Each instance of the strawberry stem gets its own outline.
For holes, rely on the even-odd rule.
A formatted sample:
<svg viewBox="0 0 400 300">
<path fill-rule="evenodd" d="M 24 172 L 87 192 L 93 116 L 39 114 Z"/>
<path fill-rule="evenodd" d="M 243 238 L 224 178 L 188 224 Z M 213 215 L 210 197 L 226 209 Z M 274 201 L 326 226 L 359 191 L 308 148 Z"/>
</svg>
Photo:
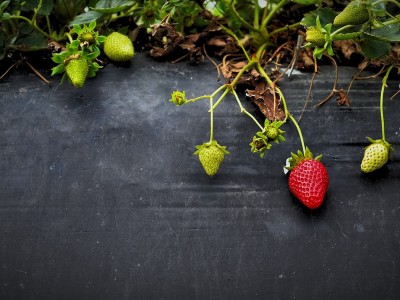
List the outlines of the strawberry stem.
<svg viewBox="0 0 400 300">
<path fill-rule="evenodd" d="M 221 90 L 225 88 L 225 86 L 223 85 L 221 86 L 210 95 L 204 95 L 193 98 L 188 99 L 186 102 L 187 103 L 192 103 L 202 99 L 209 99 L 215 97 L 215 95 L 217 95 Z"/>
<path fill-rule="evenodd" d="M 235 97 L 240 108 L 241 113 L 243 113 L 245 114 L 253 120 L 262 131 L 264 128 L 256 119 L 256 118 L 243 107 L 239 98 L 236 92 L 232 88 L 232 93 Z"/>
<path fill-rule="evenodd" d="M 298 132 L 302 147 L 303 152 L 304 154 L 306 153 L 306 149 L 303 137 L 302 132 L 300 128 L 300 127 L 295 119 L 292 115 L 293 114 L 289 114 L 289 117 L 294 124 Z"/>
<path fill-rule="evenodd" d="M 230 89 L 228 88 L 225 87 L 227 86 L 223 85 L 225 86 L 221 86 L 226 88 L 226 89 L 224 92 L 219 98 L 213 106 L 213 107 L 210 108 L 209 112 L 210 112 L 216 108 L 222 101 L 228 93 Z"/>
<path fill-rule="evenodd" d="M 210 144 L 213 141 L 214 137 L 214 121 L 213 104 L 213 97 L 211 97 L 209 98 L 210 104 Z"/>
<path fill-rule="evenodd" d="M 393 67 L 393 65 L 391 65 L 387 70 L 385 75 L 382 81 L 382 85 L 380 97 L 380 114 L 381 118 L 382 136 L 382 140 L 385 141 L 386 141 L 385 136 L 385 127 L 384 112 L 384 108 L 383 104 L 384 100 L 384 91 L 386 86 L 387 80 L 391 71 Z"/>
</svg>

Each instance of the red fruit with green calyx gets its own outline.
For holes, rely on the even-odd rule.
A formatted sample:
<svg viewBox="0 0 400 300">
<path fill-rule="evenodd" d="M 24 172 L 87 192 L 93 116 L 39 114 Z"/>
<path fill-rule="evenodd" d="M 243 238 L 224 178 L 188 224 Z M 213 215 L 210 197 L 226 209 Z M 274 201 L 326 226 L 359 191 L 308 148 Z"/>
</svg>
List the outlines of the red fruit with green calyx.
<svg viewBox="0 0 400 300">
<path fill-rule="evenodd" d="M 312 154 L 307 147 L 304 155 L 301 151 L 297 151 L 297 155 L 293 153 L 290 159 L 290 167 L 287 169 L 291 170 L 289 177 L 289 188 L 292 193 L 302 204 L 311 209 L 315 209 L 321 206 L 324 200 L 329 184 L 329 176 L 326 167 L 320 162 L 321 156 L 314 158 Z"/>
</svg>

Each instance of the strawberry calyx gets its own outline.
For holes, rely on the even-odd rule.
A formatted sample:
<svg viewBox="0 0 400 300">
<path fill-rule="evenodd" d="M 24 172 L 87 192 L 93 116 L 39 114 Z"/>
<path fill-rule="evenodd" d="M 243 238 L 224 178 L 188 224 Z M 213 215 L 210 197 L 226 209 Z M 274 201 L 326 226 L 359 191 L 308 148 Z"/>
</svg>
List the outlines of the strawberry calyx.
<svg viewBox="0 0 400 300">
<path fill-rule="evenodd" d="M 292 170 L 302 162 L 308 160 L 314 160 L 319 161 L 322 159 L 322 155 L 318 155 L 318 156 L 314 158 L 313 155 L 313 154 L 308 147 L 306 147 L 304 153 L 298 149 L 297 154 L 296 154 L 292 152 L 291 155 L 291 156 L 288 160 L 288 166 L 285 166 L 285 169 L 290 170 L 288 171 Z"/>
<path fill-rule="evenodd" d="M 393 155 L 394 149 L 391 145 L 391 144 L 386 141 L 387 140 L 379 139 L 375 140 L 369 137 L 367 137 L 368 140 L 371 144 L 369 146 L 373 144 L 381 144 L 385 146 L 388 150 L 389 154 L 389 159 L 392 160 L 393 160 Z M 368 147 L 367 145 L 366 149 Z"/>
<path fill-rule="evenodd" d="M 268 150 L 272 147 L 272 142 L 278 143 L 286 141 L 283 135 L 286 132 L 279 128 L 286 122 L 282 121 L 276 121 L 270 122 L 267 118 L 264 123 L 264 127 L 261 131 L 257 132 L 252 141 L 249 145 L 251 146 L 251 151 L 254 153 L 259 153 L 262 158 Z"/>
<path fill-rule="evenodd" d="M 226 146 L 222 146 L 215 140 L 211 140 L 213 141 L 206 142 L 201 145 L 196 145 L 196 151 L 192 154 L 195 155 L 199 155 L 202 150 L 212 147 L 216 147 L 221 150 L 224 154 L 231 154 L 226 150 Z"/>
<path fill-rule="evenodd" d="M 174 105 L 180 106 L 187 103 L 186 95 L 185 91 L 181 91 L 177 90 L 173 92 L 172 91 L 170 102 L 176 104 Z"/>
</svg>

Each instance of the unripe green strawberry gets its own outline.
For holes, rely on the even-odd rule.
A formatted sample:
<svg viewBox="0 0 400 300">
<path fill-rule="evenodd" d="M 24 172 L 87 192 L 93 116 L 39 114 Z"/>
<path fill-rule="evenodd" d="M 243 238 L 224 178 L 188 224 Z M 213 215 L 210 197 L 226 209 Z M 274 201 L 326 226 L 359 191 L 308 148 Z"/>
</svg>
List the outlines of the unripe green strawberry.
<svg viewBox="0 0 400 300">
<path fill-rule="evenodd" d="M 388 161 L 390 154 L 393 149 L 390 144 L 385 141 L 381 140 L 376 140 L 368 139 L 373 143 L 366 147 L 364 154 L 361 164 L 361 171 L 365 173 L 369 173 L 379 169 L 385 165 Z"/>
<path fill-rule="evenodd" d="M 267 126 L 266 129 L 265 135 L 266 133 L 266 135 L 269 139 L 274 140 L 278 137 L 279 133 L 278 129 L 275 127 L 271 126 Z"/>
<path fill-rule="evenodd" d="M 366 3 L 362 1 L 361 1 L 356 0 L 351 2 L 335 17 L 334 22 L 333 24 L 341 27 L 347 25 L 360 25 L 366 23 L 369 19 L 369 14 Z"/>
<path fill-rule="evenodd" d="M 66 74 L 67 74 L 69 78 L 71 83 L 76 87 L 80 88 L 83 87 L 88 74 L 89 68 L 88 63 L 85 59 L 79 58 L 75 59 L 72 59 L 68 61 L 65 67 Z"/>
<path fill-rule="evenodd" d="M 80 37 L 80 42 L 85 42 L 90 45 L 94 44 L 96 41 L 96 36 L 91 32 L 87 32 L 83 33 Z"/>
<path fill-rule="evenodd" d="M 134 50 L 132 42 L 128 36 L 122 34 L 117 32 L 114 32 L 108 35 L 104 43 L 104 51 L 108 58 L 114 61 L 120 62 L 129 61 L 134 55 Z"/>
<path fill-rule="evenodd" d="M 197 151 L 193 155 L 199 155 L 199 159 L 204 169 L 209 176 L 213 176 L 217 173 L 220 166 L 224 159 L 225 154 L 229 154 L 225 146 L 219 145 L 217 141 L 213 139 L 213 141 L 205 143 L 202 145 L 196 147 Z"/>
<path fill-rule="evenodd" d="M 314 45 L 319 47 L 323 47 L 325 43 L 325 40 L 324 33 L 323 33 L 316 27 L 312 26 L 312 27 L 307 28 L 306 35 L 306 41 L 313 44 Z"/>
</svg>

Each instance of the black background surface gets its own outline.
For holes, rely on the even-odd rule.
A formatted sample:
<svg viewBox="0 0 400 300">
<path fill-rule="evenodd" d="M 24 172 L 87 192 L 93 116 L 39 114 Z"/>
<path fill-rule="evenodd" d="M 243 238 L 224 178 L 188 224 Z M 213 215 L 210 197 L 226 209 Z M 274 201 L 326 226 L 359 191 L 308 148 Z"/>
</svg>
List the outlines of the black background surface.
<svg viewBox="0 0 400 300">
<path fill-rule="evenodd" d="M 330 92 L 334 78 L 334 67 L 323 66 L 315 82 L 311 105 L 306 109 L 301 123 L 306 143 L 315 154 L 323 153 L 331 181 L 324 205 L 316 211 L 305 210 L 290 193 L 282 167 L 292 151 L 298 151 L 300 144 L 295 128 L 291 123 L 284 126 L 287 142 L 273 147 L 263 159 L 250 152 L 249 143 L 258 128 L 250 119 L 241 114 L 233 97 L 229 97 L 215 110 L 215 138 L 230 151 L 217 176 L 208 178 L 193 153 L 196 145 L 208 140 L 209 117 L 207 100 L 180 107 L 167 102 L 172 90 L 185 89 L 188 97 L 212 93 L 219 85 L 212 64 L 206 62 L 196 67 L 184 63 L 176 64 L 155 62 L 139 53 L 128 67 L 107 66 L 82 89 L 75 89 L 69 84 L 46 86 L 34 75 L 14 73 L 0 84 L 0 299 L 400 299 L 400 238 L 399 153 L 395 153 L 393 163 L 371 175 L 362 175 L 359 168 L 367 137 L 380 138 L 379 99 L 381 78 L 355 82 L 350 93 L 352 108 L 338 108 L 334 99 L 318 110 L 311 107 Z M 295 74 L 281 83 L 290 111 L 298 118 L 307 94 L 312 74 Z M 398 89 L 398 81 L 390 80 L 386 95 L 385 107 L 387 140 L 399 150 L 399 103 L 387 99 Z M 346 88 L 356 69 L 341 67 L 338 88 Z M 246 108 L 262 120 L 262 116 L 241 92 L 241 97 Z"/>
</svg>

